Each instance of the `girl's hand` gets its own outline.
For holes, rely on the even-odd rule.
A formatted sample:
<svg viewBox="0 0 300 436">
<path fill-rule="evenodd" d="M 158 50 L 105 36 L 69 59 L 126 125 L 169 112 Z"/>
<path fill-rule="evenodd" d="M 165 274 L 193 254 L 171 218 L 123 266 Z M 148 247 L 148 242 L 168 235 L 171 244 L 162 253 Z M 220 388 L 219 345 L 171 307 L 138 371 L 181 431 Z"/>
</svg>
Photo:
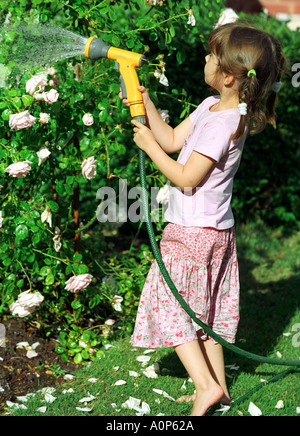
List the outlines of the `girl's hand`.
<svg viewBox="0 0 300 436">
<path fill-rule="evenodd" d="M 144 125 L 135 120 L 131 120 L 131 123 L 135 126 L 133 130 L 134 134 L 134 141 L 139 148 L 145 152 L 157 144 L 153 135 L 150 129 Z"/>
<path fill-rule="evenodd" d="M 148 92 L 145 87 L 141 86 L 137 87 L 137 88 L 139 92 L 140 91 L 142 95 L 143 101 L 145 107 L 145 109 L 148 104 L 150 102 L 151 102 Z M 128 99 L 124 99 L 123 97 L 121 87 L 120 89 L 120 93 L 118 94 L 120 99 L 123 100 L 123 103 L 128 106 L 130 106 Z"/>
</svg>

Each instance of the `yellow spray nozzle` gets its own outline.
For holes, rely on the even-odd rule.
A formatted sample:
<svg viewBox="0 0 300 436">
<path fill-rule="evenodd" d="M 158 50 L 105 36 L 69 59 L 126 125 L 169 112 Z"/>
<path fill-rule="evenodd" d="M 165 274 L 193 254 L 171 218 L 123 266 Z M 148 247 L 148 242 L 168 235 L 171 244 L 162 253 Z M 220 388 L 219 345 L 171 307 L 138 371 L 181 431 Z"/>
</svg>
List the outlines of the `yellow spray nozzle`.
<svg viewBox="0 0 300 436">
<path fill-rule="evenodd" d="M 101 39 L 94 37 L 90 37 L 86 43 L 84 53 L 87 58 L 94 60 L 102 58 L 107 58 L 116 61 L 119 69 L 123 98 L 127 98 L 129 102 L 132 117 L 143 117 L 145 113 L 142 96 L 140 92 L 136 89 L 139 85 L 138 77 L 135 69 L 144 65 L 148 62 L 145 56 L 140 54 L 124 50 L 114 47 L 107 46 Z"/>
<path fill-rule="evenodd" d="M 90 37 L 87 41 L 85 46 L 84 53 L 85 57 L 88 58 L 89 58 L 89 54 L 90 46 L 92 42 L 96 37 Z"/>
</svg>

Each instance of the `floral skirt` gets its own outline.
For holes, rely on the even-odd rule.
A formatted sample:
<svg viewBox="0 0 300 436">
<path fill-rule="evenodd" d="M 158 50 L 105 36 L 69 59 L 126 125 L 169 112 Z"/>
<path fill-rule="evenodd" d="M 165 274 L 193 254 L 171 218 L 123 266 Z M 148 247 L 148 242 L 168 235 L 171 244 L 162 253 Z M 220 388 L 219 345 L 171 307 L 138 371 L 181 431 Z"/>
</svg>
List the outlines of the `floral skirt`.
<svg viewBox="0 0 300 436">
<path fill-rule="evenodd" d="M 228 342 L 234 343 L 239 320 L 239 275 L 236 248 L 235 229 L 217 230 L 213 228 L 193 227 L 186 227 L 170 223 L 165 228 L 160 245 L 161 255 L 167 270 L 178 291 L 200 320 Z M 209 338 L 197 323 L 193 321 L 177 301 L 161 274 L 158 264 L 155 260 L 151 267 L 142 292 L 139 304 L 134 331 L 131 340 L 132 345 L 137 347 L 152 348 L 170 347 L 196 340 L 200 337 L 203 341 Z"/>
</svg>

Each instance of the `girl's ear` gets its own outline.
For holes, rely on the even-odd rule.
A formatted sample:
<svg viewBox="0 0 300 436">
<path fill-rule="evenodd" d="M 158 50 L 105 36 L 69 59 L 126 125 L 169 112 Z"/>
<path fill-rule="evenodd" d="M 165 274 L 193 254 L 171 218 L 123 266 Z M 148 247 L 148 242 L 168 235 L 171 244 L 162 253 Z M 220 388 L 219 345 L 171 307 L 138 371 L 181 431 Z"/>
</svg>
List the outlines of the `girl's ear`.
<svg viewBox="0 0 300 436">
<path fill-rule="evenodd" d="M 236 80 L 234 76 L 229 74 L 223 74 L 224 81 L 224 85 L 227 87 L 232 87 L 235 83 Z"/>
</svg>

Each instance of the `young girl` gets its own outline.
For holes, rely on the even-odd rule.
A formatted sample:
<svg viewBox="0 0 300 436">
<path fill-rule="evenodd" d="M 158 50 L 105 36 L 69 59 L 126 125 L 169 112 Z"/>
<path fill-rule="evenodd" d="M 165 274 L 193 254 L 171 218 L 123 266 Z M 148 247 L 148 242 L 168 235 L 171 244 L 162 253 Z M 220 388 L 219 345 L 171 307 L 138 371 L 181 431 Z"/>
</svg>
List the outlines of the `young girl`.
<svg viewBox="0 0 300 436">
<path fill-rule="evenodd" d="M 254 134 L 262 131 L 268 122 L 275 126 L 275 96 L 279 89 L 284 60 L 279 43 L 269 34 L 252 26 L 236 22 L 216 28 L 208 38 L 210 53 L 205 59 L 205 82 L 220 94 L 207 98 L 187 119 L 174 129 L 164 123 L 144 87 L 139 88 L 143 95 L 149 128 L 133 120 L 134 140 L 138 147 L 146 152 L 159 169 L 171 182 L 170 204 L 165 217 L 169 223 L 164 230 L 160 247 L 164 262 L 177 289 L 200 319 L 220 336 L 229 342 L 234 343 L 239 319 L 239 279 L 233 214 L 231 208 L 233 180 L 239 166 L 244 144 L 248 131 Z M 141 296 L 132 342 L 133 346 L 151 348 L 167 346 L 173 347 L 194 383 L 196 392 L 192 397 L 181 397 L 178 401 L 194 401 L 191 415 L 202 416 L 215 402 L 230 403 L 230 398 L 226 383 L 222 346 L 209 338 L 181 307 L 166 284 L 155 261 L 152 265 Z M 176 162 L 168 155 L 181 150 L 179 157 Z M 266 102 L 264 111 L 262 102 Z"/>
</svg>

